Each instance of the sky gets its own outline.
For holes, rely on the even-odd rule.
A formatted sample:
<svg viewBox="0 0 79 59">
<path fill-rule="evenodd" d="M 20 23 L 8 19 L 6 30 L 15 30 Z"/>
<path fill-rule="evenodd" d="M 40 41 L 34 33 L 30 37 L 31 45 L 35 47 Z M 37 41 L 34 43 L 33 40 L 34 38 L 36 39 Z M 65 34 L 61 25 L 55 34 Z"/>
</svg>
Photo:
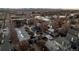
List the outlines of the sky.
<svg viewBox="0 0 79 59">
<path fill-rule="evenodd" d="M 0 8 L 56 8 L 69 9 L 79 9 L 79 1 L 77 0 L 0 0 Z"/>
</svg>

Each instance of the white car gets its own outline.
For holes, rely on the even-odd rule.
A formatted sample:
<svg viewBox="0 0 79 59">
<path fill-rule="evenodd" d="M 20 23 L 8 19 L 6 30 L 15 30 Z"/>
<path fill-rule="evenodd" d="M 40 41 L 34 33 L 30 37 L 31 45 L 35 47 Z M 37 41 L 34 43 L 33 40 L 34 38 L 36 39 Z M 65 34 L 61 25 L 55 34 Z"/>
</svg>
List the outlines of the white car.
<svg viewBox="0 0 79 59">
<path fill-rule="evenodd" d="M 3 29 L 3 32 L 7 31 L 7 29 Z"/>
</svg>

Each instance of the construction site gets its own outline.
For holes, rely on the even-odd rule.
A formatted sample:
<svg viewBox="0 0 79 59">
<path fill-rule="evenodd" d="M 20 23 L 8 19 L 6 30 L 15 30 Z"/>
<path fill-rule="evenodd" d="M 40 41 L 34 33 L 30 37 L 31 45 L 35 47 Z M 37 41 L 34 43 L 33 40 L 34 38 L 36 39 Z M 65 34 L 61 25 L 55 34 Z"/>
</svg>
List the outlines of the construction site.
<svg viewBox="0 0 79 59">
<path fill-rule="evenodd" d="M 79 49 L 79 10 L 71 10 L 55 9 L 30 9 L 32 8 L 26 9 L 2 9 L 1 7 L 0 12 L 0 51 L 78 51 Z"/>
</svg>

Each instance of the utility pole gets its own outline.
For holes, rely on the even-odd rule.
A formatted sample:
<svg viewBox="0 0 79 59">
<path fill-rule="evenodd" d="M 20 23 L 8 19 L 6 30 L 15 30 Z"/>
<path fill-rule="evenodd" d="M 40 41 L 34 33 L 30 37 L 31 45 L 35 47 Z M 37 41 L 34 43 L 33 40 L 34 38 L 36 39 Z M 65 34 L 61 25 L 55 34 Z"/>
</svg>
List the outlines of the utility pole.
<svg viewBox="0 0 79 59">
<path fill-rule="evenodd" d="M 3 20 L 3 28 L 5 28 L 5 24 L 6 16 L 6 12 L 3 12 L 4 19 Z"/>
</svg>

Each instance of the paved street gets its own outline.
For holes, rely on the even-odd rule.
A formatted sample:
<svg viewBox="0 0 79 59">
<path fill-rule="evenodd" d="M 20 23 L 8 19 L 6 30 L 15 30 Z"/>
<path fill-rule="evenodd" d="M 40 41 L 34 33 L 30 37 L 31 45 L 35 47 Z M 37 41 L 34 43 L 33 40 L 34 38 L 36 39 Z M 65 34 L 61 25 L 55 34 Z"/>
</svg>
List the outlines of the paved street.
<svg viewBox="0 0 79 59">
<path fill-rule="evenodd" d="M 9 42 L 9 33 L 8 29 L 9 31 L 8 27 L 6 33 L 5 31 L 5 36 L 3 40 L 4 40 L 3 44 L 1 44 L 1 50 L 4 51 L 9 51 L 11 48 L 11 44 Z"/>
</svg>

